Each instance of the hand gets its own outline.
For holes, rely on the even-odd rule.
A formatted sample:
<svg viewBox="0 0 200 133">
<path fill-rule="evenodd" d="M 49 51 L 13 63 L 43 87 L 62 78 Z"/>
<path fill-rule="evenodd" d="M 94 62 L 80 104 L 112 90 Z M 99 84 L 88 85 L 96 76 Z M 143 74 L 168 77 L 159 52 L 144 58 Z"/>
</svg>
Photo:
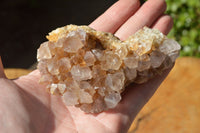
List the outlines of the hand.
<svg viewBox="0 0 200 133">
<path fill-rule="evenodd" d="M 3 72 L 3 68 L 0 61 L 0 132 L 20 132 L 47 133 L 55 132 L 58 133 L 71 133 L 75 132 L 86 133 L 102 133 L 111 132 L 118 133 L 116 132 L 124 133 L 128 130 L 134 118 L 144 105 L 154 93 L 155 91 L 165 78 L 170 70 L 165 71 L 163 74 L 158 76 L 144 84 L 140 85 L 132 85 L 128 86 L 122 100 L 116 108 L 97 114 L 86 114 L 78 108 L 65 106 L 60 97 L 51 95 L 47 93 L 45 87 L 38 83 L 40 75 L 37 69 L 28 75 L 15 80 L 7 80 Z M 129 36 L 145 25 L 152 28 L 157 28 L 166 35 L 172 27 L 172 18 L 163 14 L 166 8 L 165 0 L 148 0 L 145 4 L 140 7 L 139 0 L 119 0 L 102 15 L 90 25 L 93 28 L 99 30 L 113 33 L 121 39 L 124 40 Z"/>
</svg>

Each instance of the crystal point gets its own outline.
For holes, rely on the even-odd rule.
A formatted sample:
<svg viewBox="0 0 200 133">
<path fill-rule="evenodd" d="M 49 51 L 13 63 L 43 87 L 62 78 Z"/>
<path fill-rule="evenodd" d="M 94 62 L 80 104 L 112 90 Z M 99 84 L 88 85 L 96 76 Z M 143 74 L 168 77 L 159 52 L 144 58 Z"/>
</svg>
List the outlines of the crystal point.
<svg viewBox="0 0 200 133">
<path fill-rule="evenodd" d="M 116 107 L 118 103 L 121 99 L 121 95 L 118 93 L 112 92 L 114 93 L 111 93 L 107 95 L 106 95 L 104 99 L 106 104 L 108 108 L 112 108 Z"/>
<path fill-rule="evenodd" d="M 40 45 L 40 47 L 37 52 L 37 57 L 38 61 L 46 59 L 51 59 L 52 57 L 52 56 L 49 46 L 48 47 L 49 43 L 48 42 L 44 42 L 44 43 Z"/>
<path fill-rule="evenodd" d="M 85 54 L 84 59 L 87 65 L 87 66 L 91 66 L 94 65 L 94 64 L 96 60 L 96 59 L 92 52 L 91 51 L 87 51 Z"/>
<path fill-rule="evenodd" d="M 83 80 L 87 80 L 92 78 L 92 73 L 89 67 L 84 67 L 86 66 L 83 67 L 79 65 L 75 65 L 77 66 L 73 66 L 71 70 L 71 73 L 74 79 L 79 81 Z"/>
<path fill-rule="evenodd" d="M 123 72 L 116 72 L 118 73 L 110 74 L 107 75 L 105 83 L 107 86 L 108 87 L 114 91 L 121 91 L 123 89 L 124 85 L 124 83 L 125 77 Z"/>
</svg>

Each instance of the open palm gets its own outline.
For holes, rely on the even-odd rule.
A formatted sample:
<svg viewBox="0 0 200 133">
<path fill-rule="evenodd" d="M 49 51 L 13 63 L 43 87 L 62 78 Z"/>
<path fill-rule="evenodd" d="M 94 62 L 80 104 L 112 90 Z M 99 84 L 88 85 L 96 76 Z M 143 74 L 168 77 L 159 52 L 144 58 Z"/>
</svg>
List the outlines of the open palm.
<svg viewBox="0 0 200 133">
<path fill-rule="evenodd" d="M 132 84 L 127 87 L 122 100 L 116 108 L 97 114 L 87 114 L 83 112 L 78 108 L 74 107 L 69 107 L 64 104 L 59 96 L 50 95 L 50 94 L 46 92 L 45 87 L 38 83 L 40 75 L 37 69 L 28 75 L 15 80 L 8 80 L 4 75 L 2 66 L 0 64 L 0 132 L 20 132 L 48 133 L 56 132 L 59 133 L 71 133 L 75 132 L 86 133 L 103 133 L 118 132 L 122 133 L 127 131 L 136 115 L 152 95 L 167 75 L 170 70 L 165 71 L 163 74 L 158 76 L 144 84 L 140 85 Z M 163 14 L 166 8 L 165 0 L 148 0 L 144 5 L 140 6 L 139 0 L 119 0 L 102 15 L 90 25 L 93 28 L 99 30 L 113 33 L 121 39 L 123 40 L 144 26 L 158 29 L 166 35 L 172 27 L 172 19 L 168 16 Z"/>
</svg>

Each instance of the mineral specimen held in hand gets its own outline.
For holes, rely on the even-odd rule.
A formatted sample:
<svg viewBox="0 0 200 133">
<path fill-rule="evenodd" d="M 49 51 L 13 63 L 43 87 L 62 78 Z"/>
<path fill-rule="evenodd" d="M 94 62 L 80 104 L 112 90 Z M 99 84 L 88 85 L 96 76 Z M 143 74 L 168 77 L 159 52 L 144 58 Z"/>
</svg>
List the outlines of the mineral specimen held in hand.
<svg viewBox="0 0 200 133">
<path fill-rule="evenodd" d="M 157 30 L 145 27 L 130 37 L 125 41 L 120 40 L 112 34 L 96 31 L 87 26 L 69 25 L 52 31 L 47 37 L 49 41 L 43 43 L 38 50 L 37 58 L 38 60 L 38 68 L 41 74 L 40 82 L 46 84 L 48 91 L 52 94 L 56 94 L 61 95 L 66 105 L 74 105 L 88 113 L 96 113 L 113 108 L 121 101 L 121 94 L 127 85 L 133 82 L 140 84 L 145 82 L 155 75 L 172 66 L 178 56 L 181 46 L 175 41 L 167 38 L 167 37 Z"/>
</svg>

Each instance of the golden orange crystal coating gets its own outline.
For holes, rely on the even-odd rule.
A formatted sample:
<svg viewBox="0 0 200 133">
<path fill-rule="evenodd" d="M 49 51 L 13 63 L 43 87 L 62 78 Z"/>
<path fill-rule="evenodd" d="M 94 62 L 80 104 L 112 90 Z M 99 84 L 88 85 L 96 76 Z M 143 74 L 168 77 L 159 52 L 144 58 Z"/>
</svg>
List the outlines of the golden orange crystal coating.
<svg viewBox="0 0 200 133">
<path fill-rule="evenodd" d="M 43 43 L 38 50 L 37 58 L 38 60 L 38 68 L 41 74 L 40 82 L 46 84 L 48 89 L 51 94 L 57 94 L 61 95 L 66 105 L 74 105 L 88 113 L 97 113 L 115 107 L 121 101 L 121 94 L 126 86 L 132 82 L 139 83 L 144 83 L 155 75 L 172 66 L 178 56 L 181 46 L 175 41 L 167 38 L 167 37 L 157 30 L 145 27 L 133 35 L 129 37 L 126 41 L 122 41 L 110 33 L 108 33 L 97 31 L 87 26 L 69 25 L 52 31 L 47 37 L 49 41 Z"/>
</svg>

